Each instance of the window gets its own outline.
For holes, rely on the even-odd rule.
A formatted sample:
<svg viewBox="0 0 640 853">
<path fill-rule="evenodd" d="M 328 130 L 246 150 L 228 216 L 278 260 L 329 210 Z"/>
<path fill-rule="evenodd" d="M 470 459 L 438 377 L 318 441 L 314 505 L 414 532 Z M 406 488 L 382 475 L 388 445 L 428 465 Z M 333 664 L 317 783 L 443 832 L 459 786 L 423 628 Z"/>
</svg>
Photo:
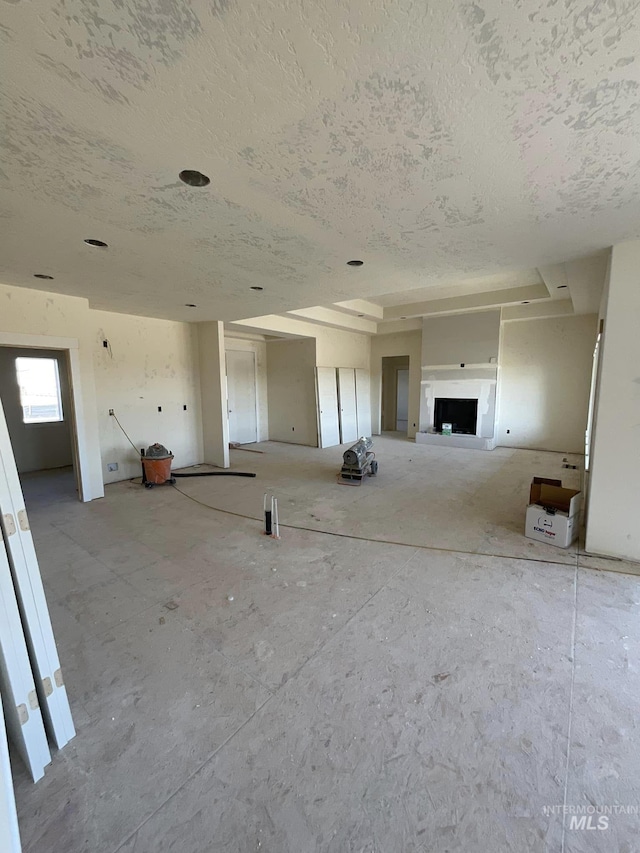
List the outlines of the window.
<svg viewBox="0 0 640 853">
<path fill-rule="evenodd" d="M 58 364 L 57 359 L 51 358 L 41 358 L 17 357 L 16 362 L 16 372 L 19 388 L 24 424 L 60 422 L 64 420 L 63 415 Z"/>
</svg>

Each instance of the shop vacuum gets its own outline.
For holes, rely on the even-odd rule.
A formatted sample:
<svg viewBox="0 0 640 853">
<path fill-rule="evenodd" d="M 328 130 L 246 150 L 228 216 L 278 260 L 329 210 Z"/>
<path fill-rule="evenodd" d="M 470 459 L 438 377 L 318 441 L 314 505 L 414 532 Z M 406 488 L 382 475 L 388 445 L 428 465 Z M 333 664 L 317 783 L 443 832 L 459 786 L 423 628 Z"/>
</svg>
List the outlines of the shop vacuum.
<svg viewBox="0 0 640 853">
<path fill-rule="evenodd" d="M 142 485 L 149 489 L 156 485 L 170 484 L 175 485 L 177 478 L 203 477 L 210 476 L 230 476 L 256 478 L 256 473 L 251 473 L 223 470 L 215 471 L 180 473 L 171 471 L 171 464 L 174 457 L 170 450 L 156 442 L 145 450 L 141 449 L 140 453 L 142 468 Z"/>
</svg>

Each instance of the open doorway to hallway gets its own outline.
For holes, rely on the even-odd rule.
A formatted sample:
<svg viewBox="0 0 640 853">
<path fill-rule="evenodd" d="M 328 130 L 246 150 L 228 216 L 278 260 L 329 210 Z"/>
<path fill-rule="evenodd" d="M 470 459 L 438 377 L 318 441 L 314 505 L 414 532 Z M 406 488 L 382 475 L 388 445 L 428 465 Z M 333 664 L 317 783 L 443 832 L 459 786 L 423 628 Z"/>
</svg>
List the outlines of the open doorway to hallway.
<svg viewBox="0 0 640 853">
<path fill-rule="evenodd" d="M 75 465 L 75 432 L 72 394 L 67 354 L 65 350 L 0 346 L 0 396 L 13 452 L 27 503 L 30 494 L 36 495 L 39 502 L 55 502 L 63 498 L 78 498 L 78 489 Z"/>
<path fill-rule="evenodd" d="M 406 437 L 408 430 L 409 382 L 409 375 L 410 357 L 402 356 L 382 357 L 381 428 L 383 432 L 390 432 L 399 433 Z"/>
</svg>

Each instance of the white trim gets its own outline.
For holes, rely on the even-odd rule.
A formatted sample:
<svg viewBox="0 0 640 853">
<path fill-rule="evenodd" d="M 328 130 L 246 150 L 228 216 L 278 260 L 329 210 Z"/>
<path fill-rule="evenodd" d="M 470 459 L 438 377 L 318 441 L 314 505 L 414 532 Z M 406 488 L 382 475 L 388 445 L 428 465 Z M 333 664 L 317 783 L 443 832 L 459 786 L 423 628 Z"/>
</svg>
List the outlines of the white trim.
<svg viewBox="0 0 640 853">
<path fill-rule="evenodd" d="M 15 333 L 0 331 L 0 345 L 24 348 L 55 349 L 61 349 L 66 350 L 75 349 L 79 349 L 79 342 L 77 338 L 71 338 L 52 336 Z"/>
<path fill-rule="evenodd" d="M 68 352 L 69 381 L 72 413 L 70 418 L 72 443 L 80 501 L 87 502 L 104 494 L 93 494 L 90 475 L 90 459 L 86 434 L 82 389 L 79 344 L 79 339 L 44 335 L 35 335 L 0 331 L 0 346 L 55 350 L 64 350 Z"/>
<path fill-rule="evenodd" d="M 442 365 L 443 364 L 435 365 L 422 365 L 422 371 L 428 370 L 430 371 L 439 370 L 460 370 L 484 368 L 496 368 L 498 364 L 497 360 L 493 362 L 477 363 L 457 363 Z M 461 364 L 465 365 L 461 368 Z"/>
</svg>

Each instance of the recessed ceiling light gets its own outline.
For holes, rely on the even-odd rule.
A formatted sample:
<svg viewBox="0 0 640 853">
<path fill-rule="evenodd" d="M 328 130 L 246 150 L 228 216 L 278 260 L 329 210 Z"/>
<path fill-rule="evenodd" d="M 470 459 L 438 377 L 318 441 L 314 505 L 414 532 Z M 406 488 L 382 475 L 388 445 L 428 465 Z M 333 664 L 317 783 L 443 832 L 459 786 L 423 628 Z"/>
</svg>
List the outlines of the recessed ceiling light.
<svg viewBox="0 0 640 853">
<path fill-rule="evenodd" d="M 355 267 L 359 267 L 363 265 L 364 261 L 355 259 L 353 260 L 348 260 L 347 265 Z"/>
<path fill-rule="evenodd" d="M 193 187 L 202 187 L 207 186 L 210 182 L 210 178 L 204 174 L 196 170 L 184 170 L 179 173 L 179 179 L 186 184 Z"/>
<path fill-rule="evenodd" d="M 197 307 L 196 304 L 191 303 L 187 303 L 186 302 L 185 307 L 193 308 Z"/>
<path fill-rule="evenodd" d="M 261 286 L 251 286 L 250 289 L 254 291 L 263 291 L 264 288 Z"/>
<path fill-rule="evenodd" d="M 561 285 L 556 287 L 558 288 L 556 289 L 561 289 L 569 287 L 566 285 Z"/>
<path fill-rule="evenodd" d="M 92 238 L 88 238 L 83 241 L 87 244 L 94 247 L 98 247 L 105 248 L 109 245 L 104 241 Z"/>
<path fill-rule="evenodd" d="M 45 274 L 34 274 L 34 277 L 45 280 L 53 280 L 54 278 L 53 276 Z"/>
</svg>

